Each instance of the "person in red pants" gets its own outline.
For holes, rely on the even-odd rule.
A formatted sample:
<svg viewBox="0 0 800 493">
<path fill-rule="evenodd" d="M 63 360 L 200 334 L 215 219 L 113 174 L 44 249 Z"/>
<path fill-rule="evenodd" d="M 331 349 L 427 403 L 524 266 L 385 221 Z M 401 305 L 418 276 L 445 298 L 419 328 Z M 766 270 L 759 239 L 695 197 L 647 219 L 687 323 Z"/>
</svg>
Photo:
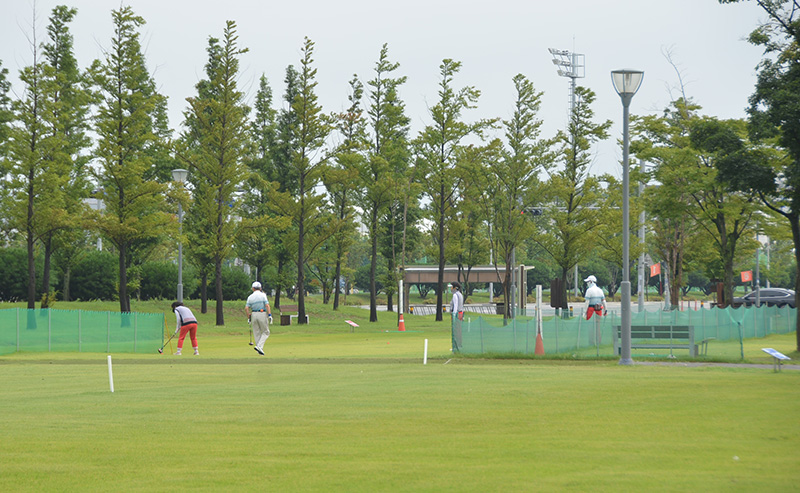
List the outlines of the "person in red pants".
<svg viewBox="0 0 800 493">
<path fill-rule="evenodd" d="M 598 316 L 602 316 L 606 313 L 605 297 L 601 288 L 596 285 L 597 281 L 596 277 L 593 275 L 589 275 L 584 281 L 588 285 L 585 295 L 585 299 L 587 304 L 586 319 L 588 320 L 595 314 Z"/>
<path fill-rule="evenodd" d="M 194 355 L 199 355 L 197 336 L 197 330 L 198 326 L 197 321 L 191 310 L 179 301 L 172 303 L 172 309 L 176 316 L 177 324 L 175 334 L 180 330 L 180 334 L 178 339 L 176 355 L 181 355 L 183 343 L 188 332 L 194 351 Z"/>
</svg>

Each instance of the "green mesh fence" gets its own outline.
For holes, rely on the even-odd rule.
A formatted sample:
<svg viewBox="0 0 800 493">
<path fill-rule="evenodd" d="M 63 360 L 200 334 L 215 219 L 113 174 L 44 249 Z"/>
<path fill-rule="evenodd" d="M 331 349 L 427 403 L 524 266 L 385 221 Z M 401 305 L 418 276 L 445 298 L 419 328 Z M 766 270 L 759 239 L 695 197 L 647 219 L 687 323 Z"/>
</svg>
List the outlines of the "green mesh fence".
<svg viewBox="0 0 800 493">
<path fill-rule="evenodd" d="M 796 309 L 787 307 L 764 307 L 687 310 L 632 313 L 631 319 L 632 331 L 637 337 L 632 339 L 632 349 L 632 355 L 675 356 L 741 357 L 743 339 L 764 337 L 771 334 L 785 334 L 796 330 Z M 542 342 L 546 354 L 573 354 L 583 356 L 608 356 L 619 355 L 618 330 L 620 318 L 618 313 L 609 312 L 608 316 L 586 320 L 582 317 L 563 318 L 555 317 L 544 319 L 542 323 Z M 462 354 L 507 353 L 534 354 L 536 346 L 536 319 L 528 317 L 517 317 L 504 325 L 501 318 L 465 318 L 462 328 Z M 679 347 L 693 345 L 692 349 Z M 686 335 L 691 333 L 691 342 Z"/>
<path fill-rule="evenodd" d="M 121 353 L 153 352 L 162 345 L 165 323 L 165 315 L 157 313 L 129 313 L 47 309 L 27 309 L 15 308 L 0 310 L 0 354 L 7 354 L 19 351 L 44 352 L 98 352 Z"/>
</svg>

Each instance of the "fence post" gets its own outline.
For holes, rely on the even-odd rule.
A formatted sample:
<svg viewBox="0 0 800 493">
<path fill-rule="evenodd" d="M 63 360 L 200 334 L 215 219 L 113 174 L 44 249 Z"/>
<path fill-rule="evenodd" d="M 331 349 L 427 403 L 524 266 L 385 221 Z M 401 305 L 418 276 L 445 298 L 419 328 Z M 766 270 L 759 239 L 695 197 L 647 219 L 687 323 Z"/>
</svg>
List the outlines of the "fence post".
<svg viewBox="0 0 800 493">
<path fill-rule="evenodd" d="M 110 352 L 110 312 L 107 312 L 107 352 Z"/>
</svg>

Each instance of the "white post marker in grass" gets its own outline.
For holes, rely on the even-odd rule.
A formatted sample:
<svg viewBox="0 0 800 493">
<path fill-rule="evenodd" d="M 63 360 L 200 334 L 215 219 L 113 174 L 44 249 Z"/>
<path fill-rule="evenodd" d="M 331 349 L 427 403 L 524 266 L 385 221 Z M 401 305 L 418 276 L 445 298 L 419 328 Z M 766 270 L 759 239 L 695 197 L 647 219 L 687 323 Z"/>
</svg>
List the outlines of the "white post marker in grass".
<svg viewBox="0 0 800 493">
<path fill-rule="evenodd" d="M 428 339 L 425 339 L 424 342 L 424 351 L 423 364 L 425 365 L 427 364 L 428 346 Z"/>
<path fill-rule="evenodd" d="M 773 357 L 774 367 L 774 371 L 780 371 L 782 362 L 786 360 L 790 360 L 791 358 L 787 356 L 772 348 L 762 348 L 762 350 L 768 354 Z"/>
<path fill-rule="evenodd" d="M 108 355 L 108 370 L 109 376 L 110 390 L 113 394 L 114 390 L 113 374 L 112 369 L 112 362 L 111 355 Z"/>
</svg>

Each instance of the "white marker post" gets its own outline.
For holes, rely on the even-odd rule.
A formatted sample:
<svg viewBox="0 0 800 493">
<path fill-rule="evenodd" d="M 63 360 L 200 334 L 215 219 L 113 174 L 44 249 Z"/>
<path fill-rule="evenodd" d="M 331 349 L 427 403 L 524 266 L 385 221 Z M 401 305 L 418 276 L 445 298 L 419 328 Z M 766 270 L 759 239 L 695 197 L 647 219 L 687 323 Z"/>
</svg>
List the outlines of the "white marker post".
<svg viewBox="0 0 800 493">
<path fill-rule="evenodd" d="M 111 355 L 109 355 L 108 358 L 108 370 L 109 376 L 110 390 L 113 394 L 114 390 L 113 374 L 112 369 L 112 362 Z"/>
<path fill-rule="evenodd" d="M 423 364 L 425 365 L 427 364 L 428 346 L 428 339 L 425 339 L 424 342 L 424 353 Z"/>
</svg>

